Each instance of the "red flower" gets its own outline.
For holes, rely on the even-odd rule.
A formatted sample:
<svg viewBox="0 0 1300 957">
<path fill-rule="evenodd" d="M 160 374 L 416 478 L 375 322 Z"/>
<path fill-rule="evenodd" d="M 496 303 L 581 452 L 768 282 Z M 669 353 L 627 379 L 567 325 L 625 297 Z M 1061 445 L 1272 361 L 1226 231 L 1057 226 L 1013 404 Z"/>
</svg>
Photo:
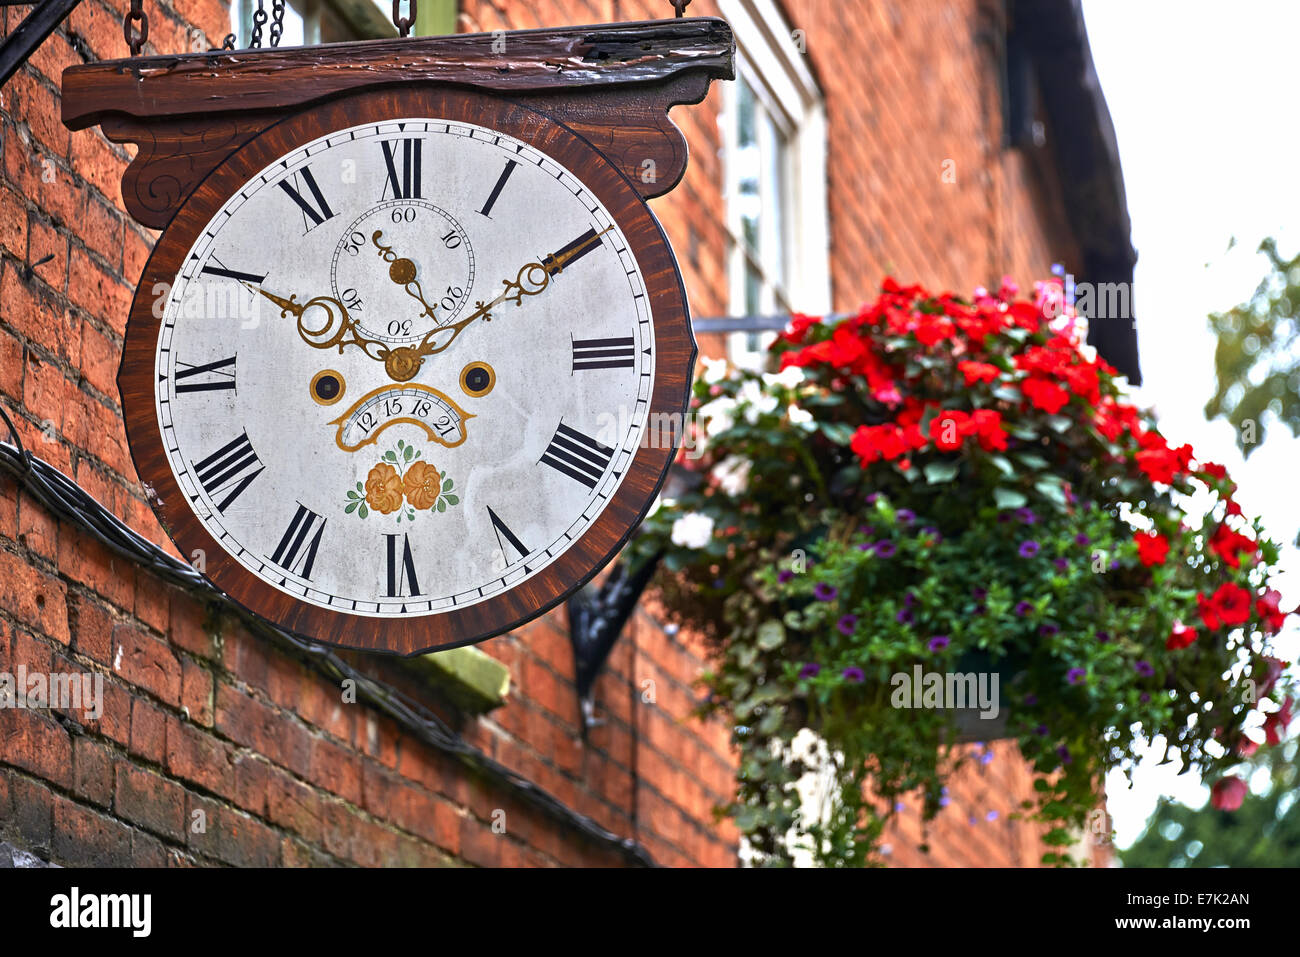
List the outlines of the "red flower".
<svg viewBox="0 0 1300 957">
<path fill-rule="evenodd" d="M 1069 393 L 1064 389 L 1043 378 L 1032 377 L 1021 384 L 1021 391 L 1035 407 L 1051 414 L 1056 414 L 1069 401 Z"/>
<path fill-rule="evenodd" d="M 1196 599 L 1200 616 L 1205 627 L 1211 631 L 1219 629 L 1223 623 L 1215 604 L 1202 593 L 1198 593 Z"/>
<path fill-rule="evenodd" d="M 1234 583 L 1226 582 L 1217 589 L 1211 599 L 1215 611 L 1226 625 L 1235 626 L 1243 624 L 1251 617 L 1251 593 Z"/>
<path fill-rule="evenodd" d="M 1265 668 L 1264 680 L 1257 692 L 1257 698 L 1261 699 L 1267 696 L 1289 663 L 1269 656 L 1262 656 Z"/>
<path fill-rule="evenodd" d="M 1240 808 L 1248 789 L 1246 783 L 1234 775 L 1227 775 L 1214 784 L 1211 790 L 1211 804 L 1215 809 L 1225 811 L 1234 811 Z"/>
<path fill-rule="evenodd" d="M 1203 463 L 1200 470 L 1202 474 L 1216 480 L 1223 480 L 1226 476 L 1226 468 L 1222 465 L 1215 463 Z"/>
<path fill-rule="evenodd" d="M 1007 436 L 1002 424 L 1002 415 L 995 410 L 985 409 L 974 410 L 970 417 L 970 424 L 981 447 L 987 451 L 1004 451 L 1007 447 Z"/>
<path fill-rule="evenodd" d="M 1154 531 L 1147 531 L 1134 533 L 1134 540 L 1138 546 L 1139 559 L 1144 566 L 1149 567 L 1165 563 L 1170 547 L 1168 540 L 1164 535 Z"/>
<path fill-rule="evenodd" d="M 958 368 L 964 377 L 966 386 L 971 386 L 977 382 L 992 382 L 997 379 L 1000 372 L 997 366 L 987 363 L 969 360 L 958 361 Z"/>
<path fill-rule="evenodd" d="M 1258 545 L 1253 539 L 1229 529 L 1226 525 L 1220 525 L 1211 538 L 1209 546 L 1221 560 L 1234 569 L 1240 568 L 1242 554 L 1252 556 L 1258 552 Z"/>
<path fill-rule="evenodd" d="M 1269 589 L 1255 601 L 1255 609 L 1257 614 L 1265 623 L 1266 633 L 1273 634 L 1280 630 L 1288 613 L 1280 610 L 1279 605 L 1281 597 L 1280 593 L 1273 589 Z"/>
<path fill-rule="evenodd" d="M 969 416 L 964 412 L 957 410 L 944 410 L 932 418 L 928 428 L 929 436 L 935 443 L 936 447 L 943 451 L 953 451 L 960 448 L 968 431 Z"/>
<path fill-rule="evenodd" d="M 903 438 L 903 431 L 895 424 L 886 424 L 876 426 L 860 426 L 855 433 L 850 444 L 852 451 L 859 456 L 862 466 L 867 466 L 881 458 L 892 460 L 904 454 L 908 450 Z"/>
<path fill-rule="evenodd" d="M 1175 621 L 1166 643 L 1167 650 L 1176 650 L 1188 647 L 1197 640 L 1198 634 L 1196 629 L 1183 625 L 1181 621 Z"/>
<path fill-rule="evenodd" d="M 809 329 L 813 326 L 821 322 L 820 318 L 799 313 L 793 313 L 787 327 L 780 335 L 780 339 L 792 344 L 801 344 L 804 340 Z"/>
<path fill-rule="evenodd" d="M 1268 745 L 1276 745 L 1280 743 L 1283 734 L 1288 728 L 1293 716 L 1291 712 L 1292 699 L 1287 697 L 1277 711 L 1271 713 L 1266 717 L 1263 727 Z"/>
<path fill-rule="evenodd" d="M 1243 513 L 1241 508 L 1236 502 L 1231 499 L 1227 499 L 1225 506 L 1225 517 L 1241 516 Z"/>
</svg>

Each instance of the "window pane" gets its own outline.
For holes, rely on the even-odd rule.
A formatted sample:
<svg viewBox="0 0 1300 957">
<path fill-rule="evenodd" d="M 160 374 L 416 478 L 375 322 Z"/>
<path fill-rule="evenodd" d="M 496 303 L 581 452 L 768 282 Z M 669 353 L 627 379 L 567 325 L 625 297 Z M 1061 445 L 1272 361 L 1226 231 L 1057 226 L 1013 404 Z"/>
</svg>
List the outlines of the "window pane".
<svg viewBox="0 0 1300 957">
<path fill-rule="evenodd" d="M 763 207 L 760 186 L 763 169 L 760 143 L 758 137 L 758 106 L 752 88 L 740 77 L 737 93 L 737 127 L 735 164 L 737 195 L 733 198 L 737 202 L 743 242 L 757 255 L 761 249 L 761 215 Z"/>
</svg>

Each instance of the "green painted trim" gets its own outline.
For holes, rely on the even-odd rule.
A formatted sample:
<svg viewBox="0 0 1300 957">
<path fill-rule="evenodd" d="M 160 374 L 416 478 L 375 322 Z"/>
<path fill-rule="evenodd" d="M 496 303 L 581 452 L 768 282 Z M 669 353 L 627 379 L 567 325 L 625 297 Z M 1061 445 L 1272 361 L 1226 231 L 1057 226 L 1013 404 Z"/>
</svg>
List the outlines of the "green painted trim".
<svg viewBox="0 0 1300 957">
<path fill-rule="evenodd" d="M 421 670 L 432 684 L 457 706 L 472 713 L 484 713 L 504 704 L 509 691 L 510 681 L 509 669 L 475 647 L 468 646 L 422 655 L 409 660 Z"/>
<path fill-rule="evenodd" d="M 458 0 L 419 0 L 413 34 L 419 36 L 430 36 L 447 35 L 456 33 L 458 16 Z"/>
</svg>

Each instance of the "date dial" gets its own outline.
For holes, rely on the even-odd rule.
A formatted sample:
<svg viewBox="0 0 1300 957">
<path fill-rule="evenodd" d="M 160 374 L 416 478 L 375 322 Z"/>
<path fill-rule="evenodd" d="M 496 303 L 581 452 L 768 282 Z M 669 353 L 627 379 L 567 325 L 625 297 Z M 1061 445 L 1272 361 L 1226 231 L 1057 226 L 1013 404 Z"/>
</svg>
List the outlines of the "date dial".
<svg viewBox="0 0 1300 957">
<path fill-rule="evenodd" d="M 453 322 L 469 300 L 475 273 L 475 257 L 469 238 L 460 223 L 442 208 L 417 198 L 383 201 L 356 218 L 347 228 L 332 253 L 331 276 L 334 296 L 342 303 L 364 336 L 396 346 L 418 342 L 432 329 Z"/>
</svg>

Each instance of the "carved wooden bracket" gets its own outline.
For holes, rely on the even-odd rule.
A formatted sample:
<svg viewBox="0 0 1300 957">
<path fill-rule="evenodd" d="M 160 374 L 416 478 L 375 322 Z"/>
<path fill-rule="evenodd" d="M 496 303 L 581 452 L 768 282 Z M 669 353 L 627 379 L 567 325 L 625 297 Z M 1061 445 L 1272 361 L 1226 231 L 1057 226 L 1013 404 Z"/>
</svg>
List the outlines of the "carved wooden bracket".
<svg viewBox="0 0 1300 957">
<path fill-rule="evenodd" d="M 130 58 L 69 67 L 63 74 L 62 120 L 74 131 L 98 124 L 112 141 L 137 143 L 139 152 L 122 177 L 125 208 L 143 225 L 162 229 L 201 180 L 240 146 L 278 121 L 310 105 L 358 91 L 392 85 L 454 85 L 492 92 L 545 114 L 583 136 L 620 168 L 642 196 L 649 198 L 669 192 L 685 174 L 687 140 L 667 115 L 672 105 L 700 103 L 713 79 L 734 79 L 734 40 L 729 24 L 718 18 L 686 18 L 622 24 L 342 43 L 307 47 Z"/>
</svg>

